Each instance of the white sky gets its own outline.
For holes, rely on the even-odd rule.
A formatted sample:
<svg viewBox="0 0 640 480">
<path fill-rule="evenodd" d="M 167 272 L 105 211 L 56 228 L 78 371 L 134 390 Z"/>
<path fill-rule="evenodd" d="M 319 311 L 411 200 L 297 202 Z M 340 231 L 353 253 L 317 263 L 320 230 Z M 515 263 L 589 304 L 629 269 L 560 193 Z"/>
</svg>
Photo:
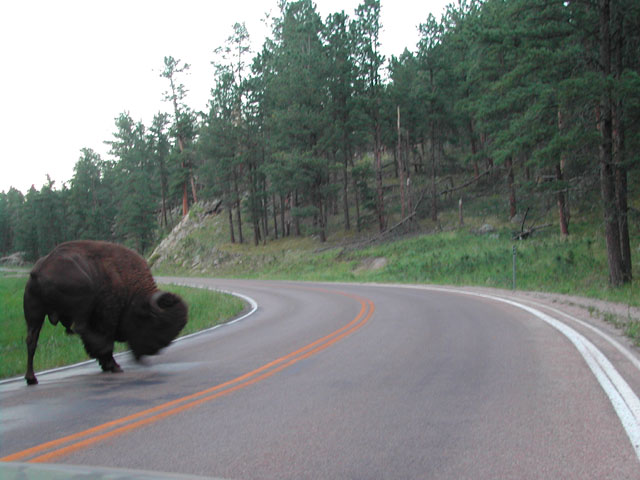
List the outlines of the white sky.
<svg viewBox="0 0 640 480">
<path fill-rule="evenodd" d="M 26 194 L 32 184 L 39 190 L 49 174 L 58 188 L 71 179 L 82 148 L 91 148 L 109 159 L 104 141 L 111 140 L 115 127 L 114 118 L 127 110 L 134 120 L 150 125 L 155 113 L 168 110 L 169 105 L 161 99 L 168 86 L 167 80 L 159 77 L 164 56 L 172 56 L 191 65 L 190 74 L 182 79 L 188 90 L 187 103 L 196 110 L 205 110 L 213 83 L 213 50 L 225 44 L 235 22 L 245 22 L 255 48 L 259 50 L 269 30 L 262 21 L 269 10 L 278 15 L 277 0 L 9 0 L 0 4 L 0 106 L 0 191 L 8 191 L 11 185 Z M 414 50 L 419 37 L 417 28 L 431 12 L 439 19 L 450 0 L 382 0 L 381 17 L 383 28 L 381 42 L 384 55 L 399 55 L 405 47 Z M 343 10 L 352 18 L 361 0 L 316 0 L 317 9 L 322 17 Z"/>
</svg>

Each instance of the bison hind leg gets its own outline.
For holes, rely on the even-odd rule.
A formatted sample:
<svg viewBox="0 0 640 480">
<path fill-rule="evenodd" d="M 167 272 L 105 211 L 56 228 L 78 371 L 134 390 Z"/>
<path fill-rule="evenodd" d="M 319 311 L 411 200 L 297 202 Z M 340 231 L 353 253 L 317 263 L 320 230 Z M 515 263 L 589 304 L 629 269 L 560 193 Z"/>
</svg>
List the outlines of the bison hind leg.
<svg viewBox="0 0 640 480">
<path fill-rule="evenodd" d="M 27 368 L 25 378 L 28 385 L 34 385 L 38 383 L 37 379 L 34 372 L 33 361 L 41 329 L 46 315 L 44 309 L 39 301 L 35 298 L 26 289 L 24 300 L 24 312 L 27 329 L 26 343 L 27 347 Z"/>
<path fill-rule="evenodd" d="M 38 382 L 34 372 L 33 361 L 36 349 L 41 328 L 43 322 L 37 323 L 28 322 L 26 343 L 27 345 L 27 370 L 25 375 L 25 379 L 28 385 L 36 385 Z M 44 315 L 41 319 L 44 320 Z"/>
</svg>

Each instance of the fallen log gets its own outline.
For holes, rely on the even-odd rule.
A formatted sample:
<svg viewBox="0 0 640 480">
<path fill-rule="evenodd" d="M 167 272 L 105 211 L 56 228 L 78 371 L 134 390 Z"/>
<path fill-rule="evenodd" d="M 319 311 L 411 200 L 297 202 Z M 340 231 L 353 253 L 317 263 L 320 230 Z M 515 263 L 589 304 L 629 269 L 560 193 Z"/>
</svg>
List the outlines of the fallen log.
<svg viewBox="0 0 640 480">
<path fill-rule="evenodd" d="M 519 232 L 515 232 L 512 236 L 513 241 L 514 240 L 522 240 L 526 239 L 535 233 L 536 231 L 553 226 L 553 224 L 549 223 L 550 224 L 546 224 L 536 227 L 532 227 L 526 230 L 523 230 Z"/>
</svg>

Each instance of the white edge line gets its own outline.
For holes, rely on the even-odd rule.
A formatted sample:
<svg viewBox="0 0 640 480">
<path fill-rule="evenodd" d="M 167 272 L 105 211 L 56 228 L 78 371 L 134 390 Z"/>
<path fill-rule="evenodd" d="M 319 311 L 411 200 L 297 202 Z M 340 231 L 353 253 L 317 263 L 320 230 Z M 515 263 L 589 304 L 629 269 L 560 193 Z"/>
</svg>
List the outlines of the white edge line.
<svg viewBox="0 0 640 480">
<path fill-rule="evenodd" d="M 216 325 L 207 329 L 196 332 L 175 339 L 170 343 L 176 343 L 183 340 L 207 333 L 219 328 L 237 323 L 255 313 L 258 309 L 258 305 L 256 301 L 250 297 L 233 291 L 229 291 L 201 285 L 195 285 L 183 283 L 168 282 L 164 285 L 170 284 L 194 288 L 200 288 L 227 294 L 240 298 L 248 303 L 251 307 L 249 311 L 243 315 L 228 322 Z M 38 372 L 38 376 L 40 376 L 57 373 L 67 370 L 82 367 L 95 363 L 96 359 L 91 359 L 85 361 Z M 23 381 L 25 377 L 19 376 L 7 379 L 0 380 L 0 385 Z M 129 350 L 112 355 L 116 358 L 118 358 L 131 352 Z"/>
<path fill-rule="evenodd" d="M 388 286 L 436 291 L 480 297 L 505 303 L 524 310 L 550 325 L 567 337 L 580 353 L 609 399 L 627 434 L 638 459 L 640 461 L 640 400 L 612 364 L 598 348 L 584 336 L 561 321 L 533 308 L 518 302 L 504 298 L 486 294 L 442 287 L 437 287 L 414 285 L 400 285 L 370 284 L 388 287 Z M 609 337 L 603 334 L 604 339 Z M 607 339 L 614 342 L 618 343 L 611 339 Z M 625 348 L 618 344 L 621 348 Z"/>
<path fill-rule="evenodd" d="M 601 337 L 609 343 L 615 348 L 624 356 L 640 371 L 640 360 L 635 356 L 623 345 L 612 337 L 611 336 L 586 322 L 562 311 L 550 306 L 531 300 L 527 299 L 526 302 L 530 303 L 549 310 L 555 313 L 563 316 L 573 321 L 590 330 Z"/>
<path fill-rule="evenodd" d="M 171 284 L 187 287 L 205 289 L 231 295 L 240 298 L 248 303 L 251 308 L 247 313 L 228 322 L 216 325 L 207 329 L 192 333 L 175 339 L 172 343 L 175 343 L 204 334 L 223 327 L 232 325 L 239 322 L 252 315 L 258 310 L 258 304 L 253 298 L 237 292 L 214 288 L 203 285 L 199 285 L 184 283 L 171 282 Z"/>
</svg>

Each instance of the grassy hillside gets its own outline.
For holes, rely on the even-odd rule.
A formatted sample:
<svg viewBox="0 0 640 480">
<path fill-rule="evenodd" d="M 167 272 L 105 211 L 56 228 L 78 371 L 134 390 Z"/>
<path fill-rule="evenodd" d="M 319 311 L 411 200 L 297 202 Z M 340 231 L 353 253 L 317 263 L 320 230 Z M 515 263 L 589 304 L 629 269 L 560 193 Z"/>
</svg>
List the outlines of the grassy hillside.
<svg viewBox="0 0 640 480">
<path fill-rule="evenodd" d="M 426 220 L 415 222 L 407 229 L 380 236 L 374 229 L 360 233 L 342 231 L 339 225 L 334 225 L 328 241 L 324 243 L 313 237 L 289 237 L 269 240 L 265 245 L 230 244 L 225 214 L 208 215 L 196 206 L 173 241 L 169 241 L 152 254 L 155 274 L 320 281 L 386 282 L 495 287 L 509 289 L 513 288 L 513 251 L 516 250 L 516 288 L 520 290 L 562 293 L 607 300 L 635 307 L 640 307 L 638 280 L 621 288 L 609 288 L 606 248 L 599 205 L 586 202 L 572 213 L 569 238 L 560 236 L 554 207 L 531 216 L 532 220 L 524 221 L 525 228 L 550 224 L 525 240 L 514 240 L 512 235 L 522 229 L 522 218 L 514 223 L 503 218 L 505 207 L 499 197 L 480 196 L 467 204 L 463 226 L 459 224 L 455 198 L 442 210 L 437 223 Z M 640 345 L 640 320 L 629 315 L 621 317 L 589 309 L 591 314 L 600 317 L 618 327 Z M 631 241 L 636 279 L 640 274 L 640 231 L 638 218 L 631 218 Z"/>
<path fill-rule="evenodd" d="M 416 222 L 400 236 L 399 231 L 381 237 L 373 230 L 357 234 L 353 231 L 346 233 L 337 224 L 325 244 L 312 237 L 288 237 L 269 241 L 264 245 L 230 244 L 225 214 L 207 215 L 195 208 L 186 235 L 173 245 L 168 245 L 162 254 L 156 252 L 151 259 L 156 273 L 228 277 L 339 281 L 420 283 L 513 288 L 513 249 L 516 248 L 516 284 L 518 289 L 574 294 L 625 303 L 636 306 L 640 305 L 640 294 L 637 290 L 637 281 L 619 289 L 609 289 L 606 249 L 600 213 L 597 205 L 588 205 L 581 211 L 572 212 L 569 238 L 559 235 L 554 208 L 525 222 L 526 226 L 551 224 L 525 240 L 513 241 L 513 232 L 521 230 L 521 222 L 510 222 L 502 217 L 505 209 L 499 198 L 481 197 L 468 204 L 464 224 L 460 226 L 454 200 L 440 214 L 438 224 L 427 220 Z M 640 234 L 637 222 L 632 223 L 633 268 L 636 276 L 640 275 Z"/>
</svg>

